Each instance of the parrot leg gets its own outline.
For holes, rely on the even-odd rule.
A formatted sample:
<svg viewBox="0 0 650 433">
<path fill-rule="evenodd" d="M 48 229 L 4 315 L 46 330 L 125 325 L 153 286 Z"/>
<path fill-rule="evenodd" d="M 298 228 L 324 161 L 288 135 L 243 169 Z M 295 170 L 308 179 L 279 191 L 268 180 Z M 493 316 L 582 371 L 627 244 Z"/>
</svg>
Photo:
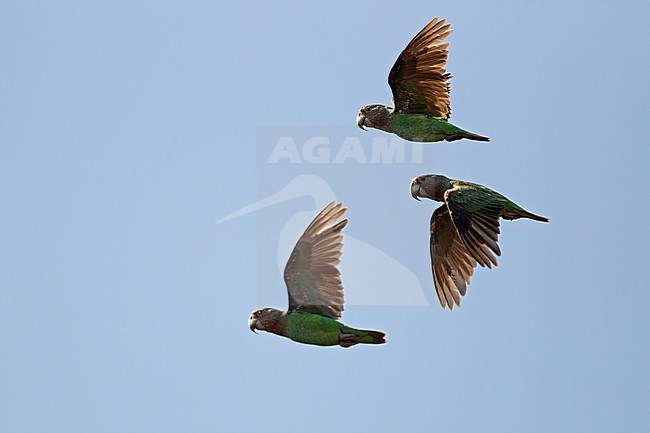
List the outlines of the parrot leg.
<svg viewBox="0 0 650 433">
<path fill-rule="evenodd" d="M 356 344 L 357 344 L 357 338 L 359 337 L 354 334 L 349 334 L 339 333 L 339 345 L 345 348 L 350 347 Z"/>
<path fill-rule="evenodd" d="M 444 140 L 450 142 L 462 139 L 463 137 L 464 139 L 463 134 L 458 133 L 456 134 L 445 135 L 444 137 Z"/>
</svg>

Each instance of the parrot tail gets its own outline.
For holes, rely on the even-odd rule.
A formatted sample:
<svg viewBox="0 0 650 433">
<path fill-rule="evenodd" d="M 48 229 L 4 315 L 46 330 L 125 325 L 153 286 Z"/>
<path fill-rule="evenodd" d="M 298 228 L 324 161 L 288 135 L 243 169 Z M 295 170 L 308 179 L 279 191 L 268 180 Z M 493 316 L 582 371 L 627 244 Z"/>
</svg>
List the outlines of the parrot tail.
<svg viewBox="0 0 650 433">
<path fill-rule="evenodd" d="M 466 133 L 464 137 L 462 138 L 466 138 L 471 140 L 489 142 L 490 140 L 490 138 L 485 136 L 477 135 L 479 134 L 470 133 Z"/>
<path fill-rule="evenodd" d="M 501 216 L 505 219 L 512 220 L 522 218 L 528 218 L 536 221 L 545 222 L 549 222 L 549 219 L 543 216 L 537 215 L 527 211 L 514 203 L 510 202 L 502 212 Z"/>
<path fill-rule="evenodd" d="M 367 330 L 363 331 L 367 335 L 361 338 L 359 342 L 369 344 L 382 344 L 386 343 L 385 337 L 385 333 L 378 331 Z"/>
<path fill-rule="evenodd" d="M 466 131 L 458 129 L 460 131 L 452 134 L 444 134 L 444 140 L 450 142 L 462 139 L 468 139 L 478 141 L 489 142 L 491 138 L 483 136 Z"/>
<path fill-rule="evenodd" d="M 545 222 L 549 222 L 549 219 L 545 217 L 541 216 L 525 211 L 525 212 L 522 216 L 536 221 Z"/>
</svg>

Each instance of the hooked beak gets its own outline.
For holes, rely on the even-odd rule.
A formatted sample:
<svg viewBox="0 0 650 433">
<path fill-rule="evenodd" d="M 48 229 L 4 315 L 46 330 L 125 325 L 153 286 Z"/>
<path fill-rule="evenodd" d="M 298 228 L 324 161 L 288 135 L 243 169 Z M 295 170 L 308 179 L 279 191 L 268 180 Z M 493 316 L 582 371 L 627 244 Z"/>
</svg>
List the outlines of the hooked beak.
<svg viewBox="0 0 650 433">
<path fill-rule="evenodd" d="M 415 199 L 419 201 L 421 201 L 418 195 L 419 192 L 421 188 L 419 184 L 416 183 L 416 180 L 413 180 L 410 187 L 411 196 Z"/>
<path fill-rule="evenodd" d="M 365 115 L 360 113 L 357 117 L 357 123 L 358 127 L 364 130 L 366 130 L 366 128 L 364 126 L 364 124 L 366 117 Z"/>
<path fill-rule="evenodd" d="M 256 329 L 256 319 L 252 317 L 250 317 L 248 322 L 249 328 L 252 332 L 257 334 Z"/>
</svg>

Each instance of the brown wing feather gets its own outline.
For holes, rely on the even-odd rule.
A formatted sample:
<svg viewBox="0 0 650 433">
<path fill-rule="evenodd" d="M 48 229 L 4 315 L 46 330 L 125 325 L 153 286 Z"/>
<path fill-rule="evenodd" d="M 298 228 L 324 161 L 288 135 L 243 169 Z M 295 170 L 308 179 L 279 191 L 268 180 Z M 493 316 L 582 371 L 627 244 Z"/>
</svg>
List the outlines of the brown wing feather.
<svg viewBox="0 0 650 433">
<path fill-rule="evenodd" d="M 343 237 L 342 230 L 347 224 L 347 219 L 335 222 L 346 210 L 341 203 L 331 202 L 314 218 L 296 244 L 285 267 L 284 276 L 289 298 L 289 311 L 299 310 L 319 314 L 336 319 L 340 318 L 343 308 L 344 301 L 343 288 L 339 271 L 337 267 L 340 261 Z"/>
<path fill-rule="evenodd" d="M 454 304 L 460 306 L 460 297 L 465 295 L 467 286 L 476 266 L 477 262 L 466 249 L 453 224 L 447 206 L 443 205 L 435 210 L 431 218 L 430 227 L 430 247 L 431 263 L 435 289 L 440 303 L 443 308 L 447 306 L 453 310 Z"/>
<path fill-rule="evenodd" d="M 427 114 L 437 118 L 448 119 L 450 115 L 449 80 L 452 76 L 445 71 L 446 62 L 448 55 L 448 42 L 443 41 L 452 31 L 449 24 L 443 19 L 436 17 L 427 24 L 410 42 L 402 52 L 396 61 L 389 74 L 388 81 L 392 91 L 396 111 L 402 113 L 414 113 Z"/>
</svg>

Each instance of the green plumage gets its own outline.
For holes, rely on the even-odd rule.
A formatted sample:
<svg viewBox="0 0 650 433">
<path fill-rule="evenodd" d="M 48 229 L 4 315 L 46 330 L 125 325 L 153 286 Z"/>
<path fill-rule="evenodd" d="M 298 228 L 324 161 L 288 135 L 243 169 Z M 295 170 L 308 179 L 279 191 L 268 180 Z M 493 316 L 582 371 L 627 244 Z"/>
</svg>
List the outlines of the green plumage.
<svg viewBox="0 0 650 433">
<path fill-rule="evenodd" d="M 527 211 L 503 195 L 489 188 L 482 185 L 470 182 L 457 180 L 453 180 L 449 183 L 454 187 L 453 198 L 466 212 L 475 212 L 487 207 L 494 207 L 499 209 L 498 215 L 502 218 L 510 220 L 521 218 L 527 218 L 543 222 L 548 222 L 547 218 L 532 213 Z"/>
<path fill-rule="evenodd" d="M 417 142 L 455 141 L 463 138 L 481 141 L 489 141 L 488 138 L 464 130 L 454 125 L 443 119 L 439 119 L 425 114 L 406 114 L 392 113 L 390 117 L 392 121 L 392 131 L 386 131 L 394 133 L 405 140 Z"/>
<path fill-rule="evenodd" d="M 360 330 L 349 327 L 338 321 L 321 315 L 306 313 L 283 313 L 276 334 L 289 338 L 294 341 L 301 343 L 322 346 L 334 346 L 339 345 L 346 347 L 356 344 L 362 343 L 369 344 L 377 344 L 384 343 L 383 334 L 376 331 L 372 331 Z"/>
</svg>

